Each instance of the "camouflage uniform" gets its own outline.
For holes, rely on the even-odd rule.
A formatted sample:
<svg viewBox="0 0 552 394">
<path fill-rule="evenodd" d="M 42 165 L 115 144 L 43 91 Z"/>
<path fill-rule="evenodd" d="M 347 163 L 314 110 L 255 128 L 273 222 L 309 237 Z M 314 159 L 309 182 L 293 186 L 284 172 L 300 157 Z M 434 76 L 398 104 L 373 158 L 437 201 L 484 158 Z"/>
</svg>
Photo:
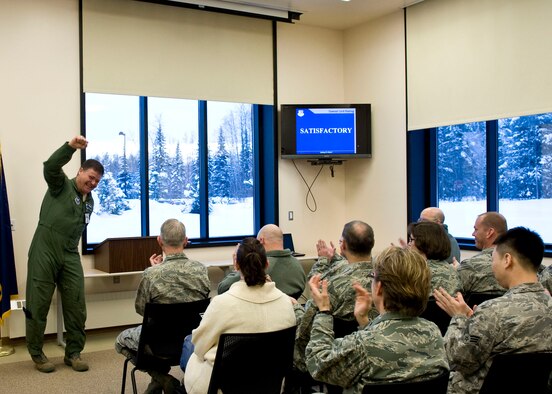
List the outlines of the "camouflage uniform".
<svg viewBox="0 0 552 394">
<path fill-rule="evenodd" d="M 448 231 L 448 225 L 444 224 L 442 225 L 446 232 L 450 242 L 451 246 L 451 251 L 450 256 L 446 258 L 447 263 L 453 263 L 453 256 L 459 263 L 461 256 L 461 252 L 457 241 L 455 237 L 451 235 Z"/>
<path fill-rule="evenodd" d="M 320 257 L 318 261 L 313 266 L 309 274 L 309 278 L 316 274 L 320 274 L 322 279 L 328 280 L 328 292 L 330 300 L 332 315 L 338 318 L 350 321 L 355 320 L 354 313 L 356 294 L 352 286 L 353 282 L 357 282 L 366 289 L 371 289 L 371 279 L 368 275 L 373 271 L 373 264 L 371 261 L 350 263 L 346 260 L 339 257 L 330 261 L 324 257 Z M 312 324 L 318 308 L 311 298 L 305 305 L 304 309 L 299 305 L 294 306 L 298 323 L 294 355 L 294 366 L 302 372 L 306 372 L 305 357 L 305 349 L 310 339 Z M 369 319 L 374 319 L 379 314 L 374 307 L 369 314 Z"/>
<path fill-rule="evenodd" d="M 548 266 L 547 267 L 541 264 L 538 274 L 539 281 L 543 286 L 546 289 L 552 294 L 552 265 Z"/>
<path fill-rule="evenodd" d="M 448 390 L 448 394 L 463 393 L 478 393 L 495 355 L 503 353 L 552 352 L 552 298 L 545 293 L 541 283 L 526 283 L 513 287 L 502 296 L 482 303 L 471 317 L 459 316 L 453 317 L 445 336 L 445 347 L 452 372 Z"/>
<path fill-rule="evenodd" d="M 478 254 L 470 258 L 463 260 L 458 268 L 458 273 L 462 289 L 462 293 L 465 300 L 471 293 L 487 293 L 504 294 L 506 289 L 499 285 L 492 271 L 492 253 L 494 248 L 488 248 L 483 250 Z"/>
<path fill-rule="evenodd" d="M 434 289 L 441 287 L 443 287 L 448 293 L 453 295 L 459 291 L 461 291 L 460 281 L 456 269 L 445 261 L 431 260 L 430 258 L 427 262 L 431 272 L 430 297 Z"/>
<path fill-rule="evenodd" d="M 345 387 L 344 393 L 362 393 L 363 388 L 367 383 L 425 380 L 436 376 L 448 368 L 442 336 L 437 326 L 433 323 L 418 317 L 407 317 L 395 312 L 388 312 L 379 316 L 366 327 L 341 339 L 334 339 L 332 330 L 333 318 L 325 314 L 317 314 L 313 323 L 312 336 L 306 350 L 306 358 L 308 370 L 315 379 L 328 383 Z"/>
<path fill-rule="evenodd" d="M 139 285 L 135 302 L 135 308 L 137 313 L 143 316 L 146 303 L 161 303 L 165 304 L 190 302 L 208 298 L 210 291 L 210 282 L 207 267 L 197 261 L 189 260 L 183 252 L 166 256 L 164 260 L 160 265 L 149 267 L 143 272 L 142 280 Z M 117 337 L 115 347 L 118 352 L 124 347 L 137 350 L 141 330 L 141 326 L 126 329 Z"/>
<path fill-rule="evenodd" d="M 269 262 L 269 266 L 266 272 L 275 284 L 277 288 L 287 295 L 299 297 L 304 290 L 306 282 L 306 275 L 300 262 L 294 257 L 288 248 L 283 250 L 275 250 L 267 251 L 266 254 Z M 239 281 L 241 277 L 239 271 L 229 273 L 219 284 L 218 289 L 218 295 L 226 292 L 234 283 Z"/>
</svg>

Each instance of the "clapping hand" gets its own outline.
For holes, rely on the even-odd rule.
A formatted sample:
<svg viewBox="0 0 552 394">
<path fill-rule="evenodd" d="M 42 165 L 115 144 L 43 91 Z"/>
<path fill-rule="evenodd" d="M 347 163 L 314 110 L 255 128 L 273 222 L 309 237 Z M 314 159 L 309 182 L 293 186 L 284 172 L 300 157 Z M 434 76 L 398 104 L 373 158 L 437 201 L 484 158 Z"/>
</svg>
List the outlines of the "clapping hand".
<svg viewBox="0 0 552 394">
<path fill-rule="evenodd" d="M 461 293 L 459 291 L 455 297 L 451 296 L 444 288 L 440 287 L 436 289 L 433 292 L 437 305 L 442 309 L 450 316 L 459 316 L 463 315 L 469 317 L 475 312 L 466 304 Z"/>
<path fill-rule="evenodd" d="M 315 274 L 309 281 L 309 285 L 311 292 L 311 296 L 316 305 L 320 311 L 331 311 L 331 306 L 327 289 L 328 285 L 328 280 L 321 280 L 320 274 Z"/>
<path fill-rule="evenodd" d="M 154 254 L 149 258 L 151 266 L 153 266 L 161 264 L 163 260 L 163 258 L 162 254 Z"/>
<path fill-rule="evenodd" d="M 358 283 L 356 282 L 352 284 L 356 294 L 354 313 L 355 317 L 360 327 L 365 327 L 369 323 L 368 312 L 372 306 L 372 297 L 371 293 L 370 293 Z"/>
<path fill-rule="evenodd" d="M 328 247 L 325 241 L 319 239 L 316 245 L 318 257 L 325 257 L 329 260 L 331 260 L 335 254 L 336 249 L 335 248 L 332 242 L 330 242 L 330 246 Z"/>
</svg>

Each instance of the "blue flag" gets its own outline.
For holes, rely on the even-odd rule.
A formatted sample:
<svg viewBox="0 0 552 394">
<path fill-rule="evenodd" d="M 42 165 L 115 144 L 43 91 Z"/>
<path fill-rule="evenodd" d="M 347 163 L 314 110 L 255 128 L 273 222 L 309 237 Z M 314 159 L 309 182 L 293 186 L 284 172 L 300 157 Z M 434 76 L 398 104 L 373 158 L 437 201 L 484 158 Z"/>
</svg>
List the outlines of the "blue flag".
<svg viewBox="0 0 552 394">
<path fill-rule="evenodd" d="M 17 296 L 18 292 L 17 285 L 12 234 L 7 192 L 1 150 L 0 151 L 0 325 L 7 318 L 11 310 L 10 303 L 11 298 Z"/>
</svg>

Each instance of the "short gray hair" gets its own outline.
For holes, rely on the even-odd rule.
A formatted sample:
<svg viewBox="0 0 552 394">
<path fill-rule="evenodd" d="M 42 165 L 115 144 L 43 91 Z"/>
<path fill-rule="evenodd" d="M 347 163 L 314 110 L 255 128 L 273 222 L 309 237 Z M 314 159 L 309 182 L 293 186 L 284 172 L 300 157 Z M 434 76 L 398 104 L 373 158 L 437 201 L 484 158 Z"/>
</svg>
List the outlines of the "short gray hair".
<svg viewBox="0 0 552 394">
<path fill-rule="evenodd" d="M 168 246 L 175 247 L 182 246 L 186 238 L 186 230 L 184 224 L 176 219 L 168 219 L 162 224 L 161 228 L 160 237 L 163 243 L 167 244 Z"/>
</svg>

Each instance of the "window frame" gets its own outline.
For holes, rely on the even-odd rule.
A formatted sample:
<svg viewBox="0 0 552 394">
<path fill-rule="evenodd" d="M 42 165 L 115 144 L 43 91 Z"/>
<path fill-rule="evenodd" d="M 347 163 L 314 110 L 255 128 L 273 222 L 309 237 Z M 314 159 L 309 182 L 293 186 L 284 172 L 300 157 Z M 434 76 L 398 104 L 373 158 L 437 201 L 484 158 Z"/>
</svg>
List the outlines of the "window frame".
<svg viewBox="0 0 552 394">
<path fill-rule="evenodd" d="M 188 248 L 203 247 L 229 246 L 237 243 L 247 236 L 254 236 L 263 225 L 270 223 L 277 223 L 278 212 L 277 187 L 278 176 L 277 171 L 277 124 L 276 109 L 274 105 L 252 104 L 253 129 L 254 175 L 253 214 L 254 234 L 237 234 L 232 236 L 214 237 L 209 237 L 208 188 L 207 104 L 208 100 L 197 100 L 198 104 L 199 129 L 200 181 L 200 236 L 189 240 Z M 149 226 L 149 188 L 148 169 L 149 165 L 148 142 L 148 101 L 146 96 L 139 96 L 139 105 L 140 170 L 141 186 L 140 198 L 141 202 L 141 237 L 151 236 L 151 230 Z M 88 243 L 86 227 L 82 236 L 82 254 L 93 254 L 95 249 L 102 243 Z M 86 110 L 85 105 L 86 93 L 81 91 L 81 129 L 86 137 Z M 86 152 L 81 150 L 81 161 L 86 160 Z"/>
<path fill-rule="evenodd" d="M 407 131 L 407 223 L 418 221 L 420 212 L 425 208 L 431 206 L 438 206 L 438 152 L 437 127 L 419 130 Z M 499 143 L 498 120 L 490 120 L 485 122 L 486 126 L 486 165 L 487 211 L 497 211 L 499 204 L 499 172 L 498 168 L 499 158 Z M 473 238 L 456 237 L 461 250 L 467 250 L 478 251 Z M 552 257 L 552 243 L 545 243 L 545 257 Z"/>
</svg>

